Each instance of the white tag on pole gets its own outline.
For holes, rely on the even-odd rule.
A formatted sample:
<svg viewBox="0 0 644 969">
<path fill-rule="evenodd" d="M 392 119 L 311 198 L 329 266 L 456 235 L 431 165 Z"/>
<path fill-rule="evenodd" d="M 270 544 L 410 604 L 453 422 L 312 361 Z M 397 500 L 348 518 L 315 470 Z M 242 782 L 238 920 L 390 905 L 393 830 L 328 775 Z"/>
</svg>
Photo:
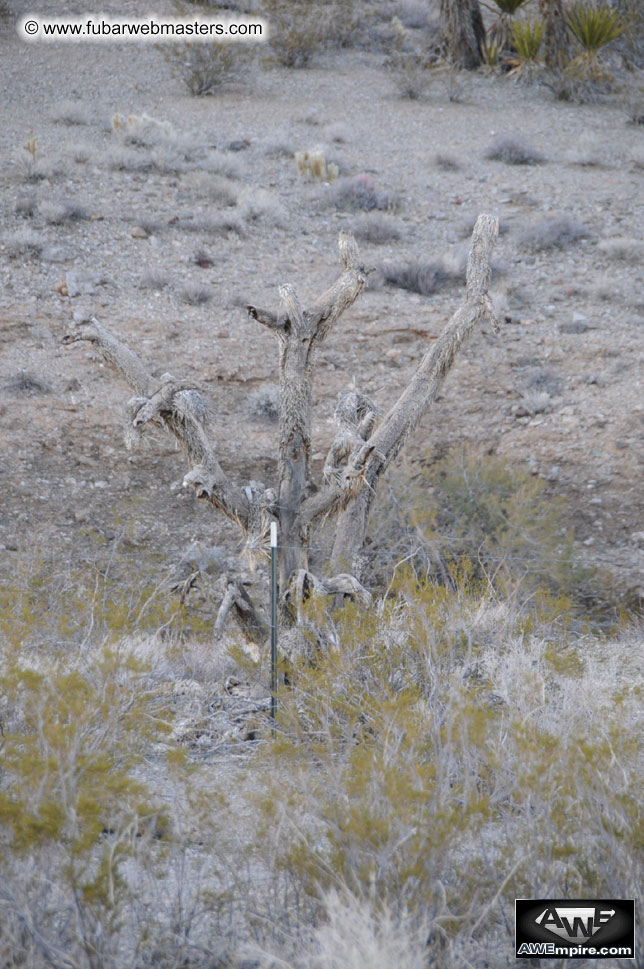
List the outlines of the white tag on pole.
<svg viewBox="0 0 644 969">
<path fill-rule="evenodd" d="M 271 548 L 277 548 L 277 525 L 275 522 L 271 522 L 270 527 L 270 542 Z"/>
</svg>

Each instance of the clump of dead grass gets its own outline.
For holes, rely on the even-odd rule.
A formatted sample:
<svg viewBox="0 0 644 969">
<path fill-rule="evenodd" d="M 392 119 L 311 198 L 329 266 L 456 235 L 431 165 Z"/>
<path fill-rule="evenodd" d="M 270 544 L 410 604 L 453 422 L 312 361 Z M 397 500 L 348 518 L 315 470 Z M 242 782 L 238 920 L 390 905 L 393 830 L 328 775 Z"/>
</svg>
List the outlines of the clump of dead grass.
<svg viewBox="0 0 644 969">
<path fill-rule="evenodd" d="M 544 155 L 524 141 L 514 137 L 497 135 L 484 151 L 485 159 L 500 161 L 509 165 L 534 165 L 546 162 Z"/>
<path fill-rule="evenodd" d="M 219 236 L 233 232 L 239 235 L 243 234 L 245 230 L 244 220 L 236 208 L 228 208 L 221 212 L 212 214 L 200 211 L 192 214 L 179 217 L 172 225 L 180 231 L 206 235 Z"/>
<path fill-rule="evenodd" d="M 403 234 L 400 223 L 391 215 L 375 211 L 360 217 L 356 218 L 352 224 L 352 230 L 355 237 L 360 241 L 378 245 L 400 240 Z"/>
<path fill-rule="evenodd" d="M 563 248 L 573 245 L 581 240 L 589 238 L 590 232 L 588 228 L 569 216 L 562 215 L 544 218 L 524 227 L 518 234 L 518 242 L 526 248 L 536 250 L 544 250 L 552 248 Z"/>
<path fill-rule="evenodd" d="M 237 203 L 241 190 L 240 186 L 230 178 L 224 175 L 208 172 L 195 170 L 184 175 L 181 180 L 181 190 L 194 198 L 206 199 L 224 206 L 233 206 Z"/>
<path fill-rule="evenodd" d="M 21 370 L 4 385 L 5 392 L 11 396 L 22 397 L 42 396 L 50 394 L 52 391 L 50 386 L 44 378 L 27 371 Z"/>
<path fill-rule="evenodd" d="M 367 211 L 376 210 L 394 212 L 398 206 L 398 199 L 392 194 L 379 189 L 373 176 L 367 173 L 361 173 L 355 176 L 342 178 L 335 183 L 331 196 L 334 204 L 339 208 L 350 210 L 362 210 Z"/>
<path fill-rule="evenodd" d="M 139 285 L 143 289 L 151 289 L 155 291 L 161 291 L 169 285 L 169 279 L 167 273 L 155 267 L 148 267 L 142 274 Z"/>
<path fill-rule="evenodd" d="M 288 213 L 276 194 L 260 187 L 248 186 L 240 194 L 237 206 L 237 212 L 243 221 L 255 222 L 260 221 L 270 225 L 281 227 L 286 225 L 288 221 Z"/>
<path fill-rule="evenodd" d="M 178 296 L 181 301 L 189 305 L 197 306 L 206 304 L 213 298 L 214 294 L 211 288 L 196 282 L 186 282 L 178 289 Z"/>
<path fill-rule="evenodd" d="M 32 258 L 38 258 L 41 254 L 45 245 L 45 240 L 35 230 L 24 228 L 11 233 L 6 234 L 3 238 L 3 245 L 6 255 L 11 259 L 15 259 L 23 257 Z"/>
<path fill-rule="evenodd" d="M 633 264 L 637 264 L 644 261 L 644 242 L 640 239 L 636 238 L 619 236 L 603 240 L 598 245 L 599 250 L 605 254 L 608 258 Z"/>
<path fill-rule="evenodd" d="M 86 126 L 91 124 L 94 119 L 94 115 L 88 104 L 82 101 L 74 100 L 66 100 L 57 106 L 52 113 L 52 121 L 70 126 Z"/>
<path fill-rule="evenodd" d="M 439 152 L 434 157 L 434 163 L 436 167 L 445 172 L 455 172 L 461 170 L 461 162 L 453 156 L 448 154 Z"/>
<path fill-rule="evenodd" d="M 57 226 L 87 220 L 91 217 L 88 212 L 79 202 L 67 199 L 58 200 L 48 199 L 42 199 L 38 206 L 38 213 L 47 224 Z"/>
<path fill-rule="evenodd" d="M 251 393 L 248 398 L 248 407 L 250 416 L 256 419 L 267 421 L 273 423 L 277 421 L 279 417 L 279 391 L 277 387 L 273 385 L 264 385 Z"/>
</svg>

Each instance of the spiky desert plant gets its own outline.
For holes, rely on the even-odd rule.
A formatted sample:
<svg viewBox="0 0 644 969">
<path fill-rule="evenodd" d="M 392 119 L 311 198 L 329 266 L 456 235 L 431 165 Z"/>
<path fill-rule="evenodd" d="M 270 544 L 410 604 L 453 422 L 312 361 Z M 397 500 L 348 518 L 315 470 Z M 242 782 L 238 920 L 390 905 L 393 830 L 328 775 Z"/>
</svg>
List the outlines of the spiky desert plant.
<svg viewBox="0 0 644 969">
<path fill-rule="evenodd" d="M 511 29 L 512 44 L 516 52 L 515 56 L 512 62 L 512 72 L 515 77 L 528 79 L 533 74 L 538 64 L 538 59 L 545 35 L 545 24 L 541 19 L 537 18 L 533 20 L 518 20 L 513 23 Z"/>
<path fill-rule="evenodd" d="M 526 0 L 493 0 L 500 14 L 488 31 L 486 42 L 491 45 L 496 45 L 501 52 L 511 46 L 513 17 L 519 8 L 525 4 Z"/>
<path fill-rule="evenodd" d="M 538 57 L 545 34 L 545 23 L 539 18 L 532 20 L 523 20 L 515 21 L 512 25 L 512 40 L 518 56 L 522 61 L 536 61 Z"/>
<path fill-rule="evenodd" d="M 482 53 L 484 62 L 486 67 L 493 69 L 498 66 L 501 52 L 501 45 L 493 36 L 487 35 L 482 47 Z"/>
<path fill-rule="evenodd" d="M 616 10 L 607 4 L 590 3 L 586 4 L 578 0 L 568 8 L 566 19 L 568 29 L 582 50 L 572 63 L 573 68 L 581 68 L 584 74 L 591 79 L 606 79 L 606 71 L 599 65 L 598 52 L 622 34 L 625 29 Z"/>
<path fill-rule="evenodd" d="M 525 4 L 528 0 L 494 0 L 496 6 L 500 10 L 502 14 L 510 15 L 514 15 L 519 8 Z"/>
<path fill-rule="evenodd" d="M 606 4 L 587 4 L 580 2 L 576 2 L 569 9 L 567 15 L 567 21 L 569 29 L 586 54 L 593 54 L 621 35 L 624 29 L 616 10 Z"/>
</svg>

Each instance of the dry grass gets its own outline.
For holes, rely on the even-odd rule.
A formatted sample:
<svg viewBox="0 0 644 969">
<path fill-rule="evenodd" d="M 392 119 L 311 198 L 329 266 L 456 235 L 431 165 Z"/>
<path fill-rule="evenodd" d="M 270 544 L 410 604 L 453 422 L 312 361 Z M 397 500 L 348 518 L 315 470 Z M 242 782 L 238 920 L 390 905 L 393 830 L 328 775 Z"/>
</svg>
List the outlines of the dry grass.
<svg viewBox="0 0 644 969">
<path fill-rule="evenodd" d="M 57 226 L 86 220 L 90 218 L 89 214 L 85 208 L 80 203 L 66 199 L 58 201 L 51 199 L 42 199 L 38 206 L 38 213 L 47 224 Z"/>
<path fill-rule="evenodd" d="M 424 295 L 430 295 L 442 289 L 464 282 L 468 254 L 466 249 L 459 247 L 434 260 L 423 261 L 417 259 L 404 262 L 385 262 L 379 268 L 378 272 L 384 283 Z M 505 265 L 499 260 L 492 260 L 492 273 L 499 276 L 505 272 Z"/>
<path fill-rule="evenodd" d="M 527 249 L 542 250 L 553 248 L 564 248 L 575 244 L 584 239 L 588 239 L 590 235 L 588 228 L 571 217 L 562 215 L 544 218 L 524 227 L 518 234 L 518 242 Z"/>
<path fill-rule="evenodd" d="M 169 285 L 169 279 L 167 273 L 159 269 L 153 267 L 149 267 L 144 272 L 141 277 L 139 285 L 143 289 L 151 289 L 155 291 L 161 291 Z"/>
<path fill-rule="evenodd" d="M 47 382 L 41 377 L 25 371 L 20 371 L 4 385 L 5 392 L 11 396 L 17 397 L 28 396 L 42 396 L 52 393 L 51 388 Z"/>
<path fill-rule="evenodd" d="M 239 184 L 226 176 L 210 172 L 200 171 L 192 171 L 183 176 L 181 180 L 181 190 L 190 197 L 201 199 L 206 199 L 224 206 L 234 206 L 238 200 L 242 189 Z"/>
<path fill-rule="evenodd" d="M 248 397 L 248 408 L 250 416 L 256 419 L 268 421 L 272 423 L 276 422 L 279 417 L 279 392 L 278 388 L 272 385 L 265 385 L 251 392 Z"/>
<path fill-rule="evenodd" d="M 434 157 L 434 163 L 437 168 L 443 171 L 450 172 L 455 172 L 461 170 L 461 164 L 458 159 L 451 155 L 439 152 Z"/>
<path fill-rule="evenodd" d="M 258 222 L 280 227 L 288 225 L 288 213 L 276 194 L 268 190 L 257 187 L 247 187 L 240 193 L 237 208 L 240 217 L 243 221 Z"/>
<path fill-rule="evenodd" d="M 242 235 L 245 230 L 244 221 L 239 211 L 235 209 L 227 209 L 222 212 L 210 215 L 203 212 L 198 212 L 188 216 L 179 217 L 174 227 L 180 231 L 206 235 L 219 236 L 232 232 Z"/>
<path fill-rule="evenodd" d="M 86 126 L 91 124 L 95 120 L 95 116 L 90 108 L 85 102 L 70 100 L 66 100 L 56 107 L 52 113 L 52 121 L 71 126 Z"/>
<path fill-rule="evenodd" d="M 227 154 L 217 151 L 209 152 L 205 159 L 200 162 L 199 169 L 231 179 L 241 179 L 244 175 L 245 169 L 240 159 L 234 155 Z"/>
<path fill-rule="evenodd" d="M 427 261 L 414 260 L 404 263 L 386 263 L 380 268 L 386 284 L 427 296 L 447 287 L 454 285 L 464 280 L 465 263 L 452 266 L 448 265 L 441 260 Z"/>
<path fill-rule="evenodd" d="M 517 138 L 499 135 L 495 137 L 488 147 L 484 150 L 484 157 L 490 160 L 500 161 L 509 165 L 533 165 L 545 163 L 546 159 L 543 154 L 525 142 Z"/>
<path fill-rule="evenodd" d="M 17 215 L 24 217 L 30 217 L 34 215 L 38 206 L 38 197 L 36 193 L 32 191 L 29 191 L 19 195 L 14 207 L 14 210 Z"/>
<path fill-rule="evenodd" d="M 199 283 L 193 282 L 187 282 L 180 287 L 178 292 L 178 296 L 181 301 L 190 305 L 196 306 L 206 304 L 213 298 L 214 294 L 212 289 Z"/>
<path fill-rule="evenodd" d="M 31 258 L 38 258 L 41 254 L 45 245 L 45 241 L 36 231 L 26 228 L 5 235 L 2 240 L 5 253 L 11 259 L 16 259 L 24 257 Z"/>
<path fill-rule="evenodd" d="M 0 817 L 5 845 L 0 857 L 0 952 L 5 963 L 47 969 L 53 964 L 87 966 L 86 951 L 96 953 L 101 969 L 141 964 L 165 969 L 255 966 L 312 969 L 512 968 L 512 899 L 536 888 L 550 895 L 590 892 L 596 898 L 633 893 L 643 877 L 637 823 L 644 790 L 639 739 L 644 726 L 641 700 L 644 642 L 640 628 L 601 642 L 572 620 L 565 602 L 537 592 L 527 604 L 474 581 L 469 571 L 454 571 L 446 584 L 432 583 L 400 565 L 370 611 L 348 606 L 330 616 L 312 600 L 302 612 L 307 627 L 314 623 L 324 643 L 313 664 L 291 666 L 291 685 L 280 694 L 277 732 L 267 723 L 268 665 L 245 658 L 235 633 L 212 640 L 212 614 L 200 635 L 181 633 L 184 611 L 162 588 L 148 589 L 141 575 L 124 574 L 125 585 L 116 587 L 96 560 L 75 570 L 31 563 L 0 590 L 0 713 L 3 729 Z M 227 548 L 194 546 L 183 555 L 186 573 L 213 582 L 231 566 Z"/>
<path fill-rule="evenodd" d="M 135 149 L 118 146 L 110 149 L 106 151 L 103 157 L 103 163 L 110 169 L 123 172 L 149 172 L 153 170 L 155 166 L 150 153 L 136 151 Z"/>
<path fill-rule="evenodd" d="M 367 211 L 376 210 L 394 212 L 397 207 L 397 200 L 395 196 L 385 191 L 379 189 L 373 176 L 367 173 L 362 173 L 352 177 L 341 178 L 334 186 L 331 197 L 335 205 L 339 208 L 350 210 L 362 210 Z"/>
<path fill-rule="evenodd" d="M 377 211 L 355 219 L 352 224 L 353 235 L 360 241 L 378 245 L 400 240 L 403 235 L 402 227 L 394 217 Z"/>
<path fill-rule="evenodd" d="M 609 258 L 617 261 L 621 261 L 636 265 L 644 261 L 644 243 L 641 239 L 629 237 L 614 237 L 600 241 L 598 246 L 599 250 Z"/>
</svg>

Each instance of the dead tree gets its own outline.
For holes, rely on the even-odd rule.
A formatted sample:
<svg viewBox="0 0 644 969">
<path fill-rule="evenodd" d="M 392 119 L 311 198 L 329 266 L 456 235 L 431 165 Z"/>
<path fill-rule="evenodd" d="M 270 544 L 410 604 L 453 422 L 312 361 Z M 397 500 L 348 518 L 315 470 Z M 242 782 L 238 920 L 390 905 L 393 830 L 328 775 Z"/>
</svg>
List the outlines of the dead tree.
<svg viewBox="0 0 644 969">
<path fill-rule="evenodd" d="M 483 57 L 482 52 L 485 39 L 485 28 L 478 0 L 440 0 L 440 21 L 443 40 L 448 58 L 455 66 L 467 69 L 475 69 L 482 63 Z"/>
<path fill-rule="evenodd" d="M 200 389 L 167 373 L 155 380 L 139 356 L 92 317 L 73 325 L 63 339 L 64 345 L 88 340 L 131 386 L 135 394 L 127 404 L 127 442 L 131 447 L 148 423 L 163 427 L 176 438 L 192 468 L 184 477 L 184 486 L 193 488 L 197 496 L 231 519 L 243 533 L 246 551 L 253 555 L 266 555 L 271 521 L 277 522 L 279 533 L 278 582 L 281 608 L 286 621 L 295 619 L 299 603 L 308 595 L 348 596 L 369 601 L 360 562 L 370 510 L 379 479 L 396 457 L 436 395 L 460 347 L 478 321 L 486 314 L 496 323 L 488 292 L 491 258 L 498 231 L 497 219 L 481 215 L 474 228 L 468 264 L 465 299 L 440 336 L 426 352 L 409 384 L 389 412 L 379 421 L 375 404 L 356 390 L 341 397 L 335 416 L 339 428 L 327 455 L 322 481 L 316 491 L 312 489 L 311 458 L 312 388 L 315 353 L 337 321 L 362 293 L 367 275 L 352 235 L 339 235 L 341 271 L 335 283 L 309 307 L 304 309 L 291 285 L 281 286 L 278 312 L 248 305 L 249 315 L 272 332 L 278 342 L 280 403 L 278 469 L 275 489 L 253 481 L 244 486 L 232 482 L 219 463 L 217 445 L 208 437 L 207 410 Z M 253 603 L 241 581 L 232 576 L 226 578 L 224 600 L 215 626 L 220 631 L 227 614 L 232 611 L 250 638 L 261 639 L 265 631 Z M 337 521 L 331 562 L 333 578 L 317 578 L 308 567 L 312 528 L 330 517 Z"/>
<path fill-rule="evenodd" d="M 566 25 L 565 14 L 563 0 L 539 0 L 540 11 L 545 24 L 545 37 L 544 41 L 545 59 L 547 66 L 554 69 L 559 69 L 565 66 L 570 56 L 570 42 Z"/>
</svg>

